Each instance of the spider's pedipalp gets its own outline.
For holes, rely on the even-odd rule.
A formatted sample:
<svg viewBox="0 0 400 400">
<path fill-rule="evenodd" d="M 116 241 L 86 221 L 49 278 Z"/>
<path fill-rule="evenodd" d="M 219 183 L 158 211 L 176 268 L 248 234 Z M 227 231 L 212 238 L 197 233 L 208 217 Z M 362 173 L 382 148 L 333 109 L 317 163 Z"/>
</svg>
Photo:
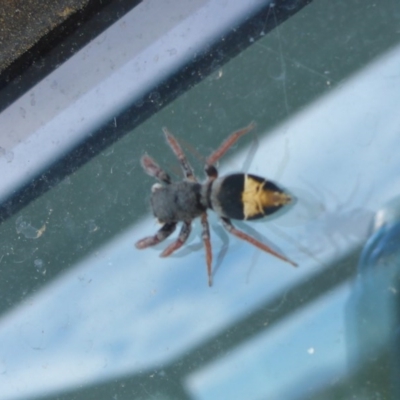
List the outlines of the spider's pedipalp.
<svg viewBox="0 0 400 400">
<path fill-rule="evenodd" d="M 248 242 L 260 249 L 286 262 L 287 262 L 297 268 L 297 264 L 268 246 L 249 235 L 235 228 L 231 221 L 227 218 L 222 217 L 221 220 L 224 227 L 228 232 L 234 235 L 239 238 Z"/>
</svg>

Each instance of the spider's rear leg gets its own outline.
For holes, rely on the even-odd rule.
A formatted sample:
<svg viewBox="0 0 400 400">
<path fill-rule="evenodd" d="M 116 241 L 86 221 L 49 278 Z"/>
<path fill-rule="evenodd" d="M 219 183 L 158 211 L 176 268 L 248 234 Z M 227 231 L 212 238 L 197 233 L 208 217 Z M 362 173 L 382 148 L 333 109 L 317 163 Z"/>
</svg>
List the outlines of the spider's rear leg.
<svg viewBox="0 0 400 400">
<path fill-rule="evenodd" d="M 165 223 L 157 232 L 154 236 L 147 237 L 142 239 L 135 243 L 136 248 L 141 249 L 156 245 L 157 244 L 164 240 L 173 233 L 176 227 L 176 222 L 171 222 L 173 223 Z"/>
<path fill-rule="evenodd" d="M 178 159 L 180 163 L 185 177 L 189 180 L 193 181 L 197 181 L 194 175 L 192 168 L 187 160 L 185 155 L 183 151 L 178 142 L 172 134 L 164 127 L 163 130 L 164 133 L 168 143 L 174 153 Z"/>
<path fill-rule="evenodd" d="M 249 235 L 235 228 L 229 219 L 222 217 L 221 220 L 224 227 L 228 232 L 234 235 L 239 238 L 248 242 L 262 250 L 286 262 L 287 262 L 296 267 L 298 265 L 283 255 L 277 252 L 265 244 L 261 242 Z"/>
<path fill-rule="evenodd" d="M 165 183 L 170 184 L 171 182 L 170 176 L 158 166 L 158 165 L 151 157 L 146 154 L 141 158 L 141 164 L 146 173 L 151 176 L 156 178 L 160 181 Z"/>
<path fill-rule="evenodd" d="M 166 257 L 168 256 L 178 249 L 185 243 L 189 236 L 191 231 L 191 221 L 184 221 L 180 232 L 177 240 L 168 246 L 160 255 L 160 257 Z"/>
</svg>

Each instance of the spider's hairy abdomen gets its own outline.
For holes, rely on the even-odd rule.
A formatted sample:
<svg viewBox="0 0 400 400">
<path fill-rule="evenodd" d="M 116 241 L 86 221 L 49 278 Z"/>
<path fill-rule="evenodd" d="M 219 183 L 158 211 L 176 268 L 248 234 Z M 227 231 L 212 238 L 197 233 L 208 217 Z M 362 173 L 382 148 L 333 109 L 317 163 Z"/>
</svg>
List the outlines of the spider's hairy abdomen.
<svg viewBox="0 0 400 400">
<path fill-rule="evenodd" d="M 200 183 L 188 181 L 182 181 L 165 185 L 154 184 L 151 197 L 151 204 L 155 217 L 162 223 L 184 221 L 189 221 L 201 215 L 206 209 L 206 208 L 202 200 L 202 186 Z"/>
<path fill-rule="evenodd" d="M 212 207 L 220 216 L 239 220 L 251 220 L 258 219 L 276 212 L 284 206 L 290 203 L 293 199 L 285 191 L 281 189 L 274 183 L 264 178 L 249 174 L 235 173 L 215 179 L 212 185 L 210 202 Z"/>
</svg>

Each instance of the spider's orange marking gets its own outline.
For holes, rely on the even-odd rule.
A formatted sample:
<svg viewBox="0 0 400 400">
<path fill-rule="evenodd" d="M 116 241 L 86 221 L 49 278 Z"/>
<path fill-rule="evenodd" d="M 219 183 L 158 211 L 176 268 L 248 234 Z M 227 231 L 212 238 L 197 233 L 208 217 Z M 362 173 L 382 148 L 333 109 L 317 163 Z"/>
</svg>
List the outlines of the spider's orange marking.
<svg viewBox="0 0 400 400">
<path fill-rule="evenodd" d="M 287 194 L 281 191 L 274 191 L 264 187 L 266 182 L 265 180 L 259 181 L 246 174 L 245 176 L 244 189 L 242 193 L 243 212 L 246 219 L 254 219 L 265 215 L 265 209 L 273 207 L 281 207 L 291 202 L 291 197 Z"/>
</svg>

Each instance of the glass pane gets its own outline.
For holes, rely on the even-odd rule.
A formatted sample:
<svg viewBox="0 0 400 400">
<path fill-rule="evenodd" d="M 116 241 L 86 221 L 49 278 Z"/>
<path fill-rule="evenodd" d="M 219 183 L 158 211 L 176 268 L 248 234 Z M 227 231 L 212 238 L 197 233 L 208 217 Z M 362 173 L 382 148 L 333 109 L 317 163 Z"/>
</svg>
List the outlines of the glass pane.
<svg viewBox="0 0 400 400">
<path fill-rule="evenodd" d="M 175 99 L 167 104 L 162 92 L 154 91 L 150 99 L 160 109 L 150 116 L 144 103 L 133 101 L 126 112 L 108 117 L 109 132 L 129 126 L 128 117 L 142 122 L 94 155 L 74 153 L 76 169 L 0 224 L 1 307 L 0 334 L 0 383 L 4 399 L 350 399 L 396 398 L 398 394 L 398 314 L 399 264 L 396 251 L 398 208 L 400 159 L 396 152 L 400 144 L 398 107 L 400 94 L 399 8 L 394 1 L 335 2 L 323 0 L 313 2 L 280 24 L 279 3 L 270 5 L 267 15 L 277 26 L 270 31 L 260 24 L 259 37 L 249 38 L 249 47 L 225 63 L 214 62 L 214 72 L 186 91 L 186 82 L 177 85 Z M 179 163 L 164 139 L 161 127 L 167 127 L 179 141 L 201 182 L 205 181 L 204 160 L 234 131 L 247 125 L 254 120 L 258 127 L 238 141 L 217 166 L 221 176 L 233 172 L 252 173 L 276 182 L 295 196 L 295 203 L 276 215 L 252 222 L 232 221 L 235 226 L 298 263 L 298 269 L 225 232 L 215 212 L 209 211 L 213 257 L 213 287 L 209 287 L 199 218 L 193 222 L 193 230 L 184 246 L 168 258 L 159 258 L 160 253 L 177 238 L 177 233 L 153 248 L 138 251 L 133 243 L 146 236 L 154 235 L 160 227 L 152 216 L 149 201 L 154 180 L 140 166 L 140 157 L 147 152 L 176 181 L 183 179 Z M 2 161 L 13 163 L 12 153 L 2 145 Z M 384 223 L 378 223 L 377 211 L 388 210 Z M 365 299 L 373 299 L 382 306 L 377 309 Z M 374 275 L 378 265 L 386 273 Z"/>
</svg>

